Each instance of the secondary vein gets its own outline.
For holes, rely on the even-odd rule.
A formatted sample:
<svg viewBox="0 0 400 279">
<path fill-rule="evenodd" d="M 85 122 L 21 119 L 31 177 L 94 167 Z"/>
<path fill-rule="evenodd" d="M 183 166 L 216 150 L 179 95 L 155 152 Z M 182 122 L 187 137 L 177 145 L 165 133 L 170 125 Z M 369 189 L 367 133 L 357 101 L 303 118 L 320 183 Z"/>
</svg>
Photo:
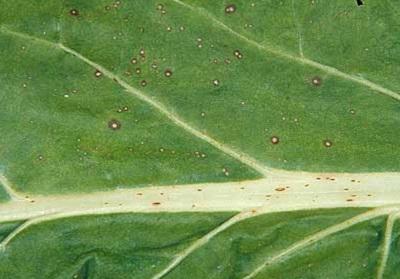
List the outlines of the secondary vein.
<svg viewBox="0 0 400 279">
<path fill-rule="evenodd" d="M 249 279 L 253 278 L 261 272 L 268 266 L 278 262 L 283 259 L 323 239 L 335 233 L 342 231 L 351 227 L 355 225 L 384 215 L 399 211 L 398 207 L 387 207 L 385 208 L 374 209 L 358 215 L 347 220 L 343 222 L 329 227 L 316 233 L 309 236 L 297 242 L 280 252 L 273 256 L 269 258 L 250 273 L 242 279 Z"/>
</svg>

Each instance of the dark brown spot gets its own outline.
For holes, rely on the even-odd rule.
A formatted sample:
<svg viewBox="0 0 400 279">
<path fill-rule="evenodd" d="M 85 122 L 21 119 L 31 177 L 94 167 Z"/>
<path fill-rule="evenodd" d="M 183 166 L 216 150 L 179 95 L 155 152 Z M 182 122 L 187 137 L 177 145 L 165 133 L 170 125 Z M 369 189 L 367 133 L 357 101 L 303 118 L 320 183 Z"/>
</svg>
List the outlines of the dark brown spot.
<svg viewBox="0 0 400 279">
<path fill-rule="evenodd" d="M 73 16 L 79 16 L 79 11 L 76 9 L 71 9 L 70 11 L 70 15 Z"/>
<path fill-rule="evenodd" d="M 276 191 L 280 191 L 278 192 L 284 191 L 287 189 L 284 187 L 278 187 L 274 190 Z"/>
<path fill-rule="evenodd" d="M 322 81 L 320 77 L 316 76 L 315 76 L 311 79 L 311 83 L 315 86 L 320 86 L 322 83 Z"/>
<path fill-rule="evenodd" d="M 153 202 L 152 205 L 157 206 L 157 205 L 161 205 L 161 203 L 159 202 Z"/>
<path fill-rule="evenodd" d="M 113 130 L 119 130 L 121 128 L 121 124 L 118 120 L 114 119 L 110 120 L 108 123 L 108 127 Z"/>
<path fill-rule="evenodd" d="M 231 14 L 235 12 L 236 10 L 236 6 L 234 4 L 230 4 L 226 6 L 225 9 L 225 13 L 227 14 Z"/>
</svg>

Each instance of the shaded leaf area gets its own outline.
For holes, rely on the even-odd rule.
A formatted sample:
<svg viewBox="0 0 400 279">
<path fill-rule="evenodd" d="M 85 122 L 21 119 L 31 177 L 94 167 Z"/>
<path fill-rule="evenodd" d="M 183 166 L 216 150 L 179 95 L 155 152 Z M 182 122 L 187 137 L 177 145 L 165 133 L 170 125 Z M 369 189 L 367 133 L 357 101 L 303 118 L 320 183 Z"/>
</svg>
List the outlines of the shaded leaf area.
<svg viewBox="0 0 400 279">
<path fill-rule="evenodd" d="M 387 267 L 384 274 L 385 274 L 385 278 L 399 278 L 400 276 L 400 267 L 399 269 L 400 263 L 400 222 L 397 220 L 394 225 L 393 230 L 392 239 L 390 247 L 390 252 L 387 263 Z"/>
<path fill-rule="evenodd" d="M 226 279 L 243 278 L 265 262 L 269 258 L 288 248 L 288 247 L 304 238 L 330 226 L 341 222 L 351 217 L 364 211 L 363 209 L 336 209 L 334 210 L 319 210 L 268 214 L 248 219 L 237 224 L 218 235 L 210 242 L 195 252 L 184 261 L 175 269 L 166 276 L 166 278 L 184 278 L 184 274 L 190 273 L 192 278 L 222 278 Z M 281 273 L 282 278 L 298 278 L 296 277 L 291 277 L 291 273 Z M 321 272 L 319 276 L 313 278 L 324 278 L 324 272 Z M 315 261 L 320 261 L 316 255 Z M 304 252 L 300 251 L 298 253 L 302 254 Z M 267 276 L 260 278 L 270 278 Z M 299 266 L 300 269 L 305 266 Z"/>
<path fill-rule="evenodd" d="M 1 278 L 35 279 L 74 278 L 83 278 L 87 279 L 100 278 L 149 278 L 171 261 L 173 256 L 197 239 L 219 225 L 232 215 L 232 213 L 217 213 L 201 214 L 173 213 L 169 214 L 128 214 L 93 216 L 84 216 L 58 220 L 42 223 L 28 228 L 11 241 L 6 248 L 0 255 L 0 270 Z"/>
<path fill-rule="evenodd" d="M 250 39 L 276 46 L 277 52 L 286 51 L 295 54 L 299 29 L 293 16 L 287 12 L 292 8 L 289 0 L 273 6 L 269 1 L 254 1 L 254 8 L 249 1 L 236 1 L 236 12 L 227 15 L 221 1 L 187 1 L 195 6 L 204 5 L 204 10 L 192 10 L 173 1 L 125 1 L 112 3 L 108 1 L 70 1 L 64 4 L 60 1 L 27 3 L 20 1 L 2 1 L 1 26 L 45 40 L 62 43 L 117 74 L 129 83 L 178 113 L 190 124 L 219 141 L 245 153 L 270 166 L 288 169 L 316 171 L 399 171 L 400 161 L 399 138 L 399 102 L 361 85 L 259 49 L 223 28 L 203 14 L 209 14 Z M 175 127 L 145 104 L 139 104 L 135 97 L 125 94 L 120 87 L 76 58 L 45 45 L 1 33 L 2 65 L 0 70 L 2 83 L 2 102 L 9 103 L 1 118 L 10 119 L 1 126 L 6 136 L 0 144 L 1 159 L 13 181 L 22 189 L 44 192 L 70 191 L 74 182 L 86 190 L 116 186 L 234 180 L 257 177 L 253 173 Z M 394 10 L 383 5 L 357 10 L 349 4 L 330 4 L 335 12 L 348 9 L 347 21 L 326 19 L 321 7 L 330 1 L 316 1 L 315 5 L 299 2 L 295 6 L 298 22 L 309 21 L 312 16 L 340 32 L 346 30 L 347 41 L 329 39 L 329 49 L 320 46 L 329 32 L 323 32 L 312 42 L 318 42 L 318 60 L 353 74 L 367 69 L 377 72 L 366 73 L 378 83 L 385 77 L 385 86 L 395 91 L 397 83 L 385 73 L 398 65 L 395 60 L 390 60 L 393 65 L 383 71 L 377 70 L 386 60 L 373 53 L 382 51 L 381 47 L 353 60 L 349 57 L 359 49 L 358 34 L 373 35 L 355 31 L 363 24 L 375 24 L 362 21 L 354 28 L 346 29 L 355 19 L 371 16 L 380 20 L 385 34 L 391 31 Z M 308 38 L 319 31 L 321 24 L 302 27 L 312 35 L 305 35 L 304 52 L 317 52 L 312 48 L 307 49 Z M 106 127 L 113 118 L 121 122 L 121 129 L 112 131 Z M 348 52 L 342 58 L 339 43 L 347 45 Z M 220 170 L 225 167 L 233 169 L 227 179 Z M 344 60 L 352 60 L 360 69 L 345 65 Z M 126 105 L 130 112 L 117 114 Z M 41 154 L 47 162 L 36 162 Z M 130 145 L 137 155 L 129 156 Z M 391 36 L 378 42 L 392 42 Z M 200 161 L 203 153 L 208 157 L 206 162 Z M 264 10 L 274 17 L 264 16 Z M 41 22 L 35 22 L 38 14 Z"/>
<path fill-rule="evenodd" d="M 0 256 L 0 271 L 4 278 L 71 278 L 81 276 L 76 278 L 151 278 L 166 268 L 174 258 L 195 241 L 223 223 L 231 217 L 232 213 L 154 213 L 150 214 L 121 214 L 98 216 L 75 217 L 46 222 L 28 228 L 11 241 Z M 265 214 L 241 221 L 229 227 L 212 238 L 204 245 L 199 247 L 162 278 L 191 278 L 198 279 L 208 278 L 223 279 L 244 278 L 269 260 L 280 254 L 299 242 L 365 211 L 367 209 L 329 209 Z M 289 253 L 266 266 L 252 278 L 336 278 L 339 273 L 341 278 L 375 278 L 381 261 L 386 216 L 382 216 L 368 221 L 361 222 L 325 237 L 314 243 L 299 249 L 294 249 Z M 383 278 L 395 278 L 399 272 L 398 257 L 398 222 L 394 228 L 391 249 Z"/>
<path fill-rule="evenodd" d="M 4 202 L 9 200 L 10 198 L 10 197 L 3 186 L 3 185 L 0 181 L 0 202 Z"/>
<path fill-rule="evenodd" d="M 260 279 L 263 278 L 284 278 L 286 273 L 291 278 L 339 278 L 370 278 L 376 278 L 378 266 L 380 262 L 381 252 L 385 226 L 385 219 L 383 216 L 350 228 L 345 231 L 329 236 L 322 241 L 308 247 L 302 251 L 283 261 L 273 266 L 267 267 L 254 278 Z M 398 274 L 400 266 L 394 267 L 394 266 L 390 269 Z M 384 278 L 397 278 L 388 276 Z"/>
<path fill-rule="evenodd" d="M 0 226 L 0 242 L 3 240 L 13 231 L 20 225 L 23 223 L 19 222 L 7 222 L 5 223 L 1 223 Z"/>
</svg>

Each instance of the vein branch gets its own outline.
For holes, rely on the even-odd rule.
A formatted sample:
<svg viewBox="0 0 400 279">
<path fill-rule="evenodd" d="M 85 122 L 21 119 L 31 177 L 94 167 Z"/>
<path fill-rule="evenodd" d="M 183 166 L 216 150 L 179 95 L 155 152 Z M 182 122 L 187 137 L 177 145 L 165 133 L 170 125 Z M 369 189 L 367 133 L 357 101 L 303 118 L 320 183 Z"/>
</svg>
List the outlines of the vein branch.
<svg viewBox="0 0 400 279">
<path fill-rule="evenodd" d="M 399 218 L 399 214 L 397 213 L 393 213 L 388 216 L 386 223 L 385 233 L 380 262 L 377 273 L 377 279 L 382 279 L 384 275 L 385 270 L 389 256 L 390 252 L 390 248 L 392 240 L 392 234 L 395 221 Z"/>
<path fill-rule="evenodd" d="M 304 57 L 303 48 L 303 40 L 301 27 L 300 22 L 298 18 L 296 13 L 294 0 L 292 0 L 292 8 L 293 18 L 297 29 L 298 39 L 298 43 L 299 53 L 300 57 Z"/>
<path fill-rule="evenodd" d="M 175 256 L 175 258 L 168 264 L 166 268 L 165 268 L 154 276 L 153 275 L 152 279 L 160 279 L 164 277 L 180 264 L 183 261 L 195 251 L 207 243 L 218 234 L 227 229 L 236 223 L 248 218 L 254 217 L 257 213 L 253 211 L 244 211 L 234 216 L 202 237 L 194 242 L 187 248 Z"/>
<path fill-rule="evenodd" d="M 249 38 L 234 30 L 228 26 L 204 9 L 202 8 L 192 6 L 179 0 L 170 0 L 195 12 L 211 21 L 224 30 L 235 36 L 241 40 L 254 47 L 260 50 L 274 55 L 280 57 L 293 61 L 300 64 L 307 65 L 343 79 L 348 80 L 369 88 L 376 92 L 392 98 L 396 100 L 400 101 L 400 94 L 395 92 L 380 85 L 360 77 L 345 73 L 333 67 L 326 65 L 320 63 L 300 56 L 293 55 L 280 49 L 280 48 L 262 44 Z"/>
<path fill-rule="evenodd" d="M 0 174 L 0 183 L 3 187 L 3 188 L 10 198 L 12 200 L 26 200 L 16 192 L 13 188 L 11 184 L 6 177 L 2 174 Z"/>
<path fill-rule="evenodd" d="M 371 210 L 351 218 L 343 222 L 329 227 L 316 233 L 309 236 L 297 242 L 269 258 L 250 273 L 242 279 L 250 279 L 255 277 L 267 267 L 279 262 L 287 258 L 305 248 L 327 237 L 336 233 L 347 229 L 357 224 L 379 217 L 388 214 L 396 213 L 400 210 L 396 207 L 385 207 Z"/>
</svg>

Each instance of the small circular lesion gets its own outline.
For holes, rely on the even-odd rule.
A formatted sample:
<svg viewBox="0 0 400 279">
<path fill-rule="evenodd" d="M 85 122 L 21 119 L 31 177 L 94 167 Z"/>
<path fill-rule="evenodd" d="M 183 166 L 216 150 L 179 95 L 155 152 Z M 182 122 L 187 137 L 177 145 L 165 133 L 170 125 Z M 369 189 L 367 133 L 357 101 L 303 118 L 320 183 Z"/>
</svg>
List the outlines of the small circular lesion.
<svg viewBox="0 0 400 279">
<path fill-rule="evenodd" d="M 328 148 L 332 147 L 333 146 L 333 142 L 331 140 L 327 139 L 326 138 L 323 142 L 323 145 Z"/>
<path fill-rule="evenodd" d="M 322 84 L 322 80 L 321 77 L 317 76 L 315 76 L 311 78 L 311 81 L 312 85 L 316 86 L 320 86 Z"/>
<path fill-rule="evenodd" d="M 117 130 L 121 129 L 121 122 L 116 119 L 111 119 L 108 123 L 108 127 L 112 130 Z"/>
<path fill-rule="evenodd" d="M 78 10 L 74 8 L 75 9 L 71 9 L 69 13 L 70 13 L 71 16 L 79 16 L 79 11 Z"/>
<path fill-rule="evenodd" d="M 275 136 L 272 136 L 270 140 L 272 144 L 274 144 L 275 145 L 279 143 L 280 141 L 279 137 Z"/>
</svg>

